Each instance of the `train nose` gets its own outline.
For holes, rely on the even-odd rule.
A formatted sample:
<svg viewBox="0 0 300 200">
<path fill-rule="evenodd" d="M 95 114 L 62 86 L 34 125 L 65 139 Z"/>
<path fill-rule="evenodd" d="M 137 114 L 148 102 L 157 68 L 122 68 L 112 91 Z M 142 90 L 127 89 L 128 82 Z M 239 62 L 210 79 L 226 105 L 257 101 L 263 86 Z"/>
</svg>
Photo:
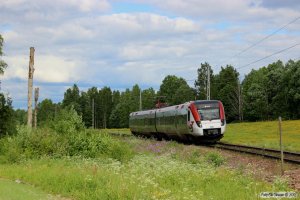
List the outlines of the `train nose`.
<svg viewBox="0 0 300 200">
<path fill-rule="evenodd" d="M 220 121 L 216 121 L 212 120 L 213 121 L 202 121 L 202 125 L 203 129 L 209 129 L 220 128 L 221 126 L 221 125 Z"/>
</svg>

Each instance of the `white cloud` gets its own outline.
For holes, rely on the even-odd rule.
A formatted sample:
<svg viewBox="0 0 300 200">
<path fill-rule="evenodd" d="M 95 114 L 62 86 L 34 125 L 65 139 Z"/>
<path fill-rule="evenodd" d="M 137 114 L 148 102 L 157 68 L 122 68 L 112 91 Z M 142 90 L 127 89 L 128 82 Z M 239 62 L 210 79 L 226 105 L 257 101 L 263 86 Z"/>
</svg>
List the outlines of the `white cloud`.
<svg viewBox="0 0 300 200">
<path fill-rule="evenodd" d="M 300 15 L 299 11 L 288 6 L 281 7 L 277 1 L 275 8 L 262 0 L 229 1 L 215 0 L 208 1 L 186 0 L 167 0 L 163 1 L 127 0 L 133 3 L 137 3 L 143 6 L 151 5 L 151 10 L 146 12 L 135 12 L 131 7 L 119 13 L 114 13 L 113 7 L 119 0 L 114 0 L 112 5 L 106 0 L 49 0 L 39 1 L 12 0 L 0 2 L 0 30 L 5 40 L 4 49 L 5 56 L 2 58 L 10 65 L 5 73 L 2 87 L 5 87 L 5 82 L 16 79 L 27 80 L 29 47 L 34 46 L 36 50 L 35 63 L 36 68 L 34 80 L 51 85 L 55 83 L 58 87 L 44 87 L 48 94 L 55 94 L 59 87 L 59 82 L 70 86 L 75 82 L 87 85 L 93 85 L 100 87 L 106 85 L 117 88 L 131 87 L 134 83 L 158 87 L 165 75 L 174 74 L 190 80 L 196 77 L 196 71 L 201 62 L 208 61 L 212 66 L 215 72 L 219 72 L 220 66 L 229 63 L 237 67 L 244 65 L 254 60 L 294 44 L 300 41 L 299 26 L 299 21 L 290 25 L 283 31 L 273 36 L 261 44 L 237 57 L 230 59 L 234 55 Z M 298 58 L 299 47 L 287 52 L 258 63 L 248 68 L 242 69 L 241 74 L 249 71 L 251 67 L 257 68 L 279 59 L 286 60 L 290 58 Z M 20 92 L 16 88 L 12 87 L 11 93 Z M 59 89 L 61 96 L 64 88 Z"/>
<path fill-rule="evenodd" d="M 34 80 L 41 82 L 51 82 L 53 83 L 78 81 L 80 78 L 80 71 L 79 67 L 83 65 L 82 63 L 74 61 L 69 61 L 62 58 L 57 57 L 50 55 L 45 55 L 39 56 L 35 55 L 35 60 L 34 69 L 35 67 L 34 76 Z M 6 80 L 15 78 L 23 80 L 27 80 L 28 76 L 29 57 L 25 56 L 15 56 L 11 57 L 6 57 L 6 61 L 10 67 L 5 71 L 4 78 Z"/>
<path fill-rule="evenodd" d="M 41 8 L 39 9 L 51 8 L 60 9 L 71 8 L 75 8 L 82 12 L 89 12 L 94 10 L 99 11 L 106 11 L 110 9 L 110 5 L 108 1 L 106 0 L 42 0 L 44 1 L 36 0 L 14 0 L 4 1 L 2 0 L 1 3 L 0 8 L 3 7 L 7 9 L 11 9 L 14 10 L 19 9 L 23 9 L 27 10 Z"/>
</svg>

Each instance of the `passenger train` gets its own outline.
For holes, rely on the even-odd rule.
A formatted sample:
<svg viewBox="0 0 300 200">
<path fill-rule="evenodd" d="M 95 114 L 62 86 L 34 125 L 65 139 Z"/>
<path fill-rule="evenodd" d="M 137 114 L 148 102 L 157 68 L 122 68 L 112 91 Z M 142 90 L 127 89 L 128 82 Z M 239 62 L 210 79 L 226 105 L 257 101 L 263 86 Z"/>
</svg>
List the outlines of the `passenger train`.
<svg viewBox="0 0 300 200">
<path fill-rule="evenodd" d="M 192 143 L 207 142 L 215 142 L 219 140 L 223 137 L 226 127 L 225 111 L 222 102 L 217 100 L 197 100 L 188 102 L 178 105 L 142 111 L 132 112 L 129 117 L 129 126 L 132 134 L 148 137 L 154 137 L 159 140 L 164 139 L 168 140 L 171 139 L 192 142 Z"/>
</svg>

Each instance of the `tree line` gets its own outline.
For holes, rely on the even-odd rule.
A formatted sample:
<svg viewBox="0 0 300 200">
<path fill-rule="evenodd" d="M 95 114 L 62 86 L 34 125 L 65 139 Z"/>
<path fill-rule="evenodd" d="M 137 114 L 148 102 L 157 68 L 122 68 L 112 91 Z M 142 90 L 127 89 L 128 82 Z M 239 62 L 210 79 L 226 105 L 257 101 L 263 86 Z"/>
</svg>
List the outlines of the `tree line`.
<svg viewBox="0 0 300 200">
<path fill-rule="evenodd" d="M 100 89 L 93 87 L 85 91 L 80 91 L 76 84 L 65 91 L 64 98 L 61 103 L 55 104 L 50 99 L 46 99 L 39 103 L 39 112 L 38 114 L 39 124 L 47 123 L 50 120 L 55 118 L 55 113 L 64 108 L 73 107 L 82 118 L 86 127 L 105 128 L 119 128 L 128 127 L 129 121 L 129 113 L 140 110 L 140 94 L 141 96 L 141 105 L 143 110 L 155 108 L 155 104 L 159 101 L 167 103 L 167 105 L 174 105 L 197 99 L 202 100 L 207 98 L 207 70 L 210 70 L 211 92 L 211 99 L 221 100 L 225 106 L 226 117 L 228 122 L 243 121 L 275 120 L 279 115 L 286 119 L 300 119 L 300 60 L 296 61 L 290 60 L 285 64 L 280 60 L 265 67 L 252 71 L 246 75 L 244 79 L 240 81 L 238 72 L 233 66 L 229 65 L 221 68 L 220 72 L 215 74 L 208 63 L 202 63 L 197 72 L 197 78 L 194 83 L 194 87 L 190 87 L 186 80 L 180 77 L 173 75 L 169 75 L 164 78 L 157 92 L 152 88 L 142 90 L 137 84 L 131 88 L 124 91 L 113 90 L 109 87 L 104 87 Z"/>
<path fill-rule="evenodd" d="M 224 105 L 226 114 L 227 122 L 240 121 L 249 121 L 272 120 L 280 116 L 287 119 L 300 119 L 300 60 L 290 60 L 285 64 L 279 60 L 278 61 L 248 73 L 242 81 L 240 78 L 237 69 L 230 65 L 223 66 L 218 73 L 214 73 L 211 66 L 206 62 L 201 64 L 197 71 L 197 78 L 194 83 L 194 87 L 190 87 L 186 80 L 180 77 L 173 75 L 169 75 L 164 78 L 157 92 L 152 88 L 142 89 L 136 84 L 131 88 L 124 91 L 113 90 L 107 86 L 100 89 L 96 87 L 92 87 L 85 91 L 80 91 L 78 86 L 75 84 L 65 91 L 63 101 L 55 104 L 51 99 L 45 99 L 38 104 L 38 126 L 44 126 L 55 120 L 58 114 L 64 109 L 74 108 L 77 113 L 82 116 L 82 119 L 86 127 L 103 128 L 119 128 L 128 127 L 129 123 L 129 113 L 139 110 L 141 105 L 143 110 L 154 108 L 157 101 L 163 102 L 169 105 L 174 105 L 197 99 L 202 100 L 207 98 L 207 84 L 208 74 L 210 74 L 211 99 L 221 100 Z M 12 106 L 12 100 L 0 92 L 0 135 L 10 134 L 15 131 L 16 124 L 26 124 L 26 111 L 20 109 L 14 110 Z M 2 53 L 3 39 L 0 34 L 0 74 L 3 74 L 8 65 L 1 59 Z M 140 104 L 140 95 L 142 100 Z"/>
</svg>

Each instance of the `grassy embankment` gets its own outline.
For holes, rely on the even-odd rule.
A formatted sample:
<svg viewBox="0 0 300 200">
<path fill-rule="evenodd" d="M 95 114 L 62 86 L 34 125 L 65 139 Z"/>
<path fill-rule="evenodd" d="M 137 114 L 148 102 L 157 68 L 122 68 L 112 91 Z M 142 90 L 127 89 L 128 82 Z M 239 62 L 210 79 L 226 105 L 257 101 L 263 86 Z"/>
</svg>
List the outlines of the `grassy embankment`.
<svg viewBox="0 0 300 200">
<path fill-rule="evenodd" d="M 240 172 L 227 169 L 222 166 L 224 160 L 217 152 L 205 155 L 197 150 L 183 151 L 182 145 L 174 142 L 162 142 L 153 144 L 148 140 L 142 140 L 134 138 L 126 142 L 115 137 L 111 137 L 104 131 L 85 130 L 65 135 L 46 129 L 29 130 L 25 128 L 20 128 L 17 135 L 0 139 L 0 177 L 13 180 L 19 179 L 25 182 L 35 185 L 38 189 L 54 194 L 59 194 L 72 199 L 255 199 L 263 191 L 284 191 L 289 190 L 284 182 L 279 180 L 272 184 L 262 182 Z"/>
<path fill-rule="evenodd" d="M 224 138 L 220 141 L 227 142 L 237 144 L 242 144 L 255 146 L 269 148 L 279 149 L 279 134 L 278 121 L 269 121 L 265 122 L 233 123 L 227 125 L 227 129 Z M 291 120 L 289 121 L 282 121 L 282 133 L 284 150 L 295 151 L 300 152 L 300 120 Z"/>
</svg>

